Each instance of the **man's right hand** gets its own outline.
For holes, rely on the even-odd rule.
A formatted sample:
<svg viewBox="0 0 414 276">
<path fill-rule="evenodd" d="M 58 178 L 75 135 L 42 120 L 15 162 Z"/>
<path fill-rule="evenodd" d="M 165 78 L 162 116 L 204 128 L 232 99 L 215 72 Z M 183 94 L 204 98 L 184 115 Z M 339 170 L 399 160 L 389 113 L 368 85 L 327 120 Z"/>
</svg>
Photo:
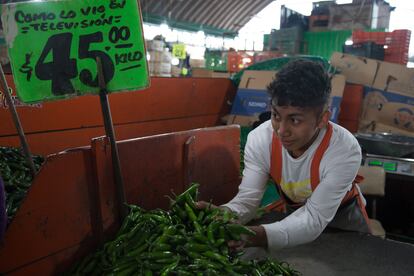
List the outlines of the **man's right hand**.
<svg viewBox="0 0 414 276">
<path fill-rule="evenodd" d="M 199 201 L 195 202 L 195 204 L 198 209 L 205 209 L 209 208 L 214 209 L 218 209 L 219 207 L 215 205 L 210 203 L 211 202 L 202 201 Z"/>
<path fill-rule="evenodd" d="M 215 209 L 220 209 L 224 211 L 228 211 L 231 212 L 231 211 L 228 207 L 222 206 L 217 206 L 209 202 L 203 201 L 198 201 L 194 203 L 198 209 L 208 209 L 206 208 Z"/>
</svg>

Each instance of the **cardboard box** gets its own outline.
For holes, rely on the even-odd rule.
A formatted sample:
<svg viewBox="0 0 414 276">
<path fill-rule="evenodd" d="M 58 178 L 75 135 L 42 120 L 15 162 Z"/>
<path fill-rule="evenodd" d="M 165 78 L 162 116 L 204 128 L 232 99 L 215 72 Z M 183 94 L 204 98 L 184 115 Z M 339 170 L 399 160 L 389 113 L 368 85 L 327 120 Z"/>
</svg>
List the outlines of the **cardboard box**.
<svg viewBox="0 0 414 276">
<path fill-rule="evenodd" d="M 216 72 L 208 69 L 200 68 L 193 68 L 192 71 L 192 77 L 203 78 L 230 78 L 231 74 L 226 72 Z"/>
<path fill-rule="evenodd" d="M 243 74 L 239 85 L 239 89 L 242 88 L 254 89 L 259 90 L 265 90 L 267 89 L 267 85 L 273 80 L 276 74 L 276 71 L 262 71 L 246 70 Z"/>
<path fill-rule="evenodd" d="M 231 77 L 231 73 L 227 72 L 214 72 L 213 70 L 213 73 L 211 75 L 212 78 L 229 78 Z"/>
<path fill-rule="evenodd" d="M 205 59 L 190 59 L 190 66 L 193 68 L 203 68 L 207 67 L 205 65 Z"/>
<path fill-rule="evenodd" d="M 372 87 L 385 91 L 402 92 L 410 95 L 414 97 L 414 68 L 407 68 L 406 66 L 398 64 L 386 62 L 380 62 L 379 69 Z"/>
<path fill-rule="evenodd" d="M 258 115 L 263 112 L 270 110 L 270 95 L 264 90 L 240 88 L 237 92 L 232 106 L 231 114 L 236 115 L 251 116 Z"/>
<path fill-rule="evenodd" d="M 331 114 L 330 121 L 335 122 L 335 124 L 338 120 L 338 117 L 340 110 L 341 103 L 344 89 L 345 88 L 346 80 L 345 76 L 341 75 L 337 74 L 339 75 L 334 75 L 331 81 L 332 88 L 331 95 L 329 103 L 330 111 L 331 109 Z"/>
<path fill-rule="evenodd" d="M 406 66 L 398 64 L 386 62 L 335 52 L 331 57 L 330 63 L 339 70 L 340 70 L 341 74 L 345 75 L 348 82 L 373 87 L 380 90 L 385 91 L 401 92 L 414 96 L 414 68 L 407 68 Z"/>
<path fill-rule="evenodd" d="M 331 57 L 330 61 L 332 65 L 338 69 L 340 73 L 346 76 L 346 80 L 351 83 L 362 84 L 368 86 L 372 86 L 374 82 L 379 66 L 379 61 L 361 57 L 341 53 L 337 52 L 334 52 Z"/>
<path fill-rule="evenodd" d="M 263 112 L 270 110 L 270 97 L 267 91 L 267 86 L 273 79 L 277 71 L 263 71 L 245 70 L 239 84 L 239 87 L 233 102 L 231 113 L 227 119 L 227 124 L 238 124 L 241 126 L 246 126 L 251 127 L 254 122 L 258 120 L 258 115 Z"/>
<path fill-rule="evenodd" d="M 261 113 L 268 111 L 270 111 L 270 96 L 267 92 L 267 86 L 274 78 L 276 74 L 276 71 L 245 71 L 242 78 L 232 106 L 231 115 L 248 117 L 253 116 L 257 121 L 257 116 Z M 342 75 L 335 75 L 332 79 L 332 91 L 329 105 L 330 105 L 332 113 L 330 118 L 332 122 L 337 122 L 340 105 L 345 84 L 345 77 Z M 240 121 L 244 123 L 249 122 L 247 119 L 242 117 Z M 234 123 L 236 117 L 231 123 Z M 245 124 L 241 126 L 250 126 Z"/>
<path fill-rule="evenodd" d="M 407 135 L 414 135 L 414 97 L 403 93 L 384 91 L 369 87 L 364 87 L 364 99 L 363 110 L 359 126 L 359 131 L 364 132 L 389 132 Z"/>
</svg>

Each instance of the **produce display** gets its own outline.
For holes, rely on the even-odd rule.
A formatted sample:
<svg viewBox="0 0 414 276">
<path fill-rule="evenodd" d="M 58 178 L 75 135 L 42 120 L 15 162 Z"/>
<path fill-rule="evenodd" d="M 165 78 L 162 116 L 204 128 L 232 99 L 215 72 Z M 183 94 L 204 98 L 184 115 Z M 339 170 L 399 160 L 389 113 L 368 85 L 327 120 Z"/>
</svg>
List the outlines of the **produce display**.
<svg viewBox="0 0 414 276">
<path fill-rule="evenodd" d="M 0 175 L 5 183 L 6 203 L 6 211 L 9 223 L 13 218 L 31 185 L 32 179 L 32 174 L 23 154 L 19 148 L 0 147 Z M 33 159 L 35 166 L 37 172 L 44 160 L 42 156 L 33 155 Z"/>
<path fill-rule="evenodd" d="M 100 250 L 88 256 L 75 265 L 68 274 L 73 275 L 300 275 L 294 270 L 286 263 L 280 263 L 271 259 L 246 261 L 241 259 L 242 252 L 230 252 L 227 242 L 231 240 L 239 241 L 245 236 L 256 234 L 246 227 L 234 223 L 235 217 L 231 212 L 215 208 L 197 209 L 195 205 L 198 191 L 198 184 L 193 184 L 188 190 L 171 200 L 170 210 L 166 211 L 159 209 L 148 211 L 134 205 L 129 205 L 130 212 L 124 221 L 114 240 L 105 243 Z"/>
</svg>

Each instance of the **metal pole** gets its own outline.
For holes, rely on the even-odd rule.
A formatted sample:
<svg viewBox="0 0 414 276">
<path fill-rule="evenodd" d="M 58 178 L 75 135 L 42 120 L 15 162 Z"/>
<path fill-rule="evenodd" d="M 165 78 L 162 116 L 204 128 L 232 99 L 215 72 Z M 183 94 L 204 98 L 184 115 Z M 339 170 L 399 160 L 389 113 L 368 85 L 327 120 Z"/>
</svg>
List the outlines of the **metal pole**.
<svg viewBox="0 0 414 276">
<path fill-rule="evenodd" d="M 9 88 L 1 65 L 0 67 L 0 83 L 1 87 L 6 99 L 6 101 L 11 113 L 13 121 L 18 132 L 19 137 L 20 141 L 27 164 L 28 165 L 32 175 L 32 177 L 34 177 L 36 173 L 35 165 L 34 164 L 26 138 L 17 112 L 9 91 Z"/>
<path fill-rule="evenodd" d="M 122 221 L 127 215 L 128 211 L 126 204 L 126 200 L 121 170 L 119 155 L 117 147 L 116 142 L 110 108 L 107 95 L 106 83 L 105 83 L 102 65 L 101 61 L 99 57 L 97 57 L 98 79 L 100 90 L 100 98 L 101 106 L 106 134 L 110 141 L 111 147 L 112 162 L 117 193 L 119 207 L 118 205 L 119 214 Z"/>
</svg>

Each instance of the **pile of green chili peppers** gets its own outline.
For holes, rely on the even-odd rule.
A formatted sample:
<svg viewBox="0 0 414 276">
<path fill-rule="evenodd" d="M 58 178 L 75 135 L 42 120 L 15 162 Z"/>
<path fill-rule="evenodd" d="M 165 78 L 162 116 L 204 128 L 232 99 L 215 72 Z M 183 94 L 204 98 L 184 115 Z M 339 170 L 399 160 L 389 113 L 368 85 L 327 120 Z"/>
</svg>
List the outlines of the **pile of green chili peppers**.
<svg viewBox="0 0 414 276">
<path fill-rule="evenodd" d="M 6 211 L 8 218 L 8 222 L 10 223 L 26 195 L 27 192 L 31 185 L 32 179 L 32 175 L 23 154 L 19 148 L 0 147 L 0 175 L 4 181 L 6 198 Z M 44 157 L 33 155 L 33 160 L 36 171 L 38 170 L 44 161 Z"/>
<path fill-rule="evenodd" d="M 240 240 L 243 235 L 255 235 L 252 231 L 242 225 L 231 223 L 235 218 L 232 213 L 219 209 L 208 208 L 203 210 L 197 209 L 195 205 L 198 189 L 198 184 L 193 184 L 188 190 L 171 200 L 171 207 L 169 211 L 159 210 L 146 211 L 137 206 L 129 205 L 130 211 L 114 240 L 106 243 L 101 250 L 86 257 L 67 274 L 75 275 L 189 275 L 300 275 L 286 263 L 281 263 L 269 259 L 258 261 L 245 261 L 240 259 L 242 253 L 230 252 L 226 242 L 233 240 Z"/>
</svg>

